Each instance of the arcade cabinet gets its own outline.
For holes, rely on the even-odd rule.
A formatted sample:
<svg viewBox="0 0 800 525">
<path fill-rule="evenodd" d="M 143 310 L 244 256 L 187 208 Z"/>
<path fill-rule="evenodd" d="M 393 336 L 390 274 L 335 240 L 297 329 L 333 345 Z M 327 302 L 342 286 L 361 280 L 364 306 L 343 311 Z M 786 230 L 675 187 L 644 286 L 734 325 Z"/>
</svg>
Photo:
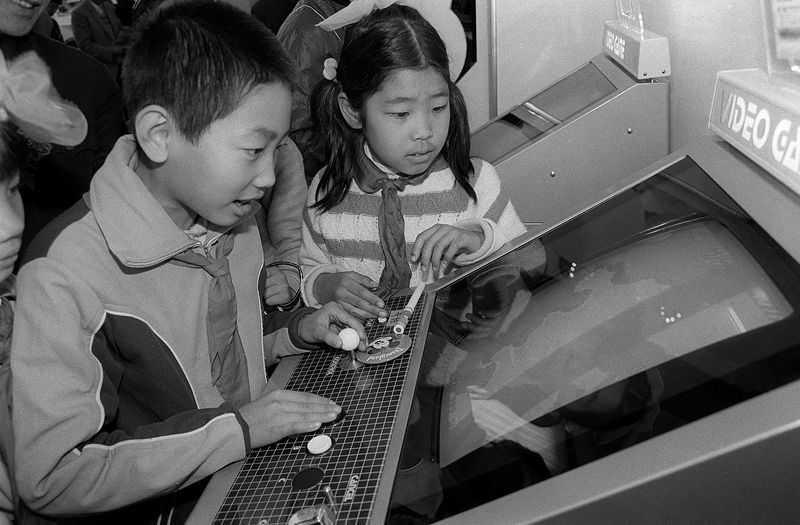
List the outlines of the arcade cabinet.
<svg viewBox="0 0 800 525">
<path fill-rule="evenodd" d="M 495 166 L 521 218 L 531 231 L 541 231 L 565 217 L 568 212 L 597 197 L 598 193 L 620 178 L 636 171 L 667 154 L 669 150 L 668 102 L 669 90 L 665 78 L 671 74 L 667 39 L 644 29 L 617 21 L 606 22 L 603 40 L 603 52 L 510 111 L 476 130 L 471 137 L 471 154 L 487 161 Z"/>
</svg>

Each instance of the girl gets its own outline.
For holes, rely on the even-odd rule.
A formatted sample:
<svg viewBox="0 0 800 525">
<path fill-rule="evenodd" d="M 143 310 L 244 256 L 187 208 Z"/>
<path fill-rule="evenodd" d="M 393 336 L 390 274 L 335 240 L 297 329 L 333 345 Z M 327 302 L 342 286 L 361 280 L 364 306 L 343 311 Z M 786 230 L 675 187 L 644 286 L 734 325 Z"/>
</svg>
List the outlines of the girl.
<svg viewBox="0 0 800 525">
<path fill-rule="evenodd" d="M 373 11 L 348 29 L 339 61 L 325 60 L 324 79 L 312 93 L 312 110 L 329 162 L 312 180 L 309 191 L 300 258 L 305 275 L 302 292 L 306 304 L 317 306 L 333 299 L 354 314 L 363 317 L 387 317 L 381 297 L 391 291 L 436 279 L 455 266 L 470 264 L 483 258 L 525 231 L 491 164 L 469 157 L 469 131 L 464 98 L 450 77 L 447 50 L 436 29 L 416 10 L 406 6 L 394 5 Z"/>
</svg>

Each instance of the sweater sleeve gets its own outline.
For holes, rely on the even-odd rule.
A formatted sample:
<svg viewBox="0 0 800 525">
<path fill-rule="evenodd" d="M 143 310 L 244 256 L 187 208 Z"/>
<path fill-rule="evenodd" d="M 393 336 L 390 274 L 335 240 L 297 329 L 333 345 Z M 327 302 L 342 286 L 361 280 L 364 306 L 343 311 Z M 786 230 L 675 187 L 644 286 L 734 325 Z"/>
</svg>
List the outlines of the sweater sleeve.
<svg viewBox="0 0 800 525">
<path fill-rule="evenodd" d="M 491 164 L 479 159 L 472 159 L 476 174 L 475 178 L 474 189 L 478 199 L 472 212 L 472 218 L 457 224 L 462 227 L 480 228 L 484 234 L 484 243 L 475 253 L 458 255 L 453 262 L 459 265 L 466 265 L 479 261 L 497 251 L 502 245 L 526 232 L 526 228 L 518 216 L 510 199 L 503 189 L 501 181 L 494 168 Z"/>
<path fill-rule="evenodd" d="M 303 167 L 303 159 L 296 145 L 288 137 L 278 150 L 276 157 L 276 184 L 262 201 L 267 215 L 266 226 L 269 238 L 264 240 L 271 246 L 265 247 L 265 253 L 274 255 L 274 259 L 266 262 L 284 261 L 298 263 L 302 239 L 303 210 L 306 202 L 308 190 Z M 284 273 L 291 288 L 296 291 L 300 285 L 299 278 L 295 270 L 285 269 Z"/>
<path fill-rule="evenodd" d="M 207 477 L 226 465 L 245 457 L 249 445 L 236 411 L 226 404 L 213 408 L 201 409 L 184 402 L 185 407 L 157 422 L 122 425 L 116 425 L 116 416 L 122 409 L 119 391 L 125 377 L 124 365 L 113 357 L 118 353 L 103 329 L 107 313 L 95 293 L 76 275 L 54 261 L 45 258 L 32 260 L 22 268 L 18 283 L 20 295 L 17 302 L 11 363 L 13 374 L 13 429 L 15 442 L 26 444 L 15 449 L 16 476 L 20 495 L 29 507 L 44 514 L 73 515 L 108 511 L 174 491 Z M 99 355 L 111 356 L 102 363 Z"/>
<path fill-rule="evenodd" d="M 320 220 L 321 212 L 312 206 L 316 198 L 316 191 L 319 181 L 319 175 L 313 179 L 308 191 L 308 196 L 303 214 L 302 235 L 302 245 L 300 251 L 300 264 L 304 274 L 301 289 L 302 298 L 307 306 L 320 307 L 321 303 L 315 298 L 313 291 L 316 279 L 323 273 L 334 273 L 340 271 L 344 271 L 334 264 L 326 247 L 323 235 L 320 229 Z"/>
</svg>

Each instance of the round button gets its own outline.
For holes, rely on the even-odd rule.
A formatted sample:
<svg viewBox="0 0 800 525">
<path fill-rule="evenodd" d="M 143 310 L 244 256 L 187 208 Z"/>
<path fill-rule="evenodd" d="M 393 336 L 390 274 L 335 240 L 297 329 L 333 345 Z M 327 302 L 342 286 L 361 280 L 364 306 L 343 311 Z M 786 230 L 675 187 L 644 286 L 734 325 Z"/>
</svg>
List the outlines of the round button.
<svg viewBox="0 0 800 525">
<path fill-rule="evenodd" d="M 330 436 L 322 434 L 324 435 L 318 435 L 311 439 L 307 444 L 307 449 L 309 453 L 316 455 L 321 454 L 329 450 L 332 446 L 333 442 Z"/>
</svg>

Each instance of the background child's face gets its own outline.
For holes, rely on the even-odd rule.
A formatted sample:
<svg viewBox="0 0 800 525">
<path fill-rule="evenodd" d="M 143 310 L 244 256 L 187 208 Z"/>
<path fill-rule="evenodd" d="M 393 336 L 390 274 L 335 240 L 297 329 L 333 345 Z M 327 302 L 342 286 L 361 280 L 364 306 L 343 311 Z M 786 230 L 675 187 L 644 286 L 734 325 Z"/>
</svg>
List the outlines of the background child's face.
<svg viewBox="0 0 800 525">
<path fill-rule="evenodd" d="M 379 162 L 400 173 L 411 175 L 424 172 L 438 155 L 446 142 L 450 122 L 449 88 L 447 82 L 439 72 L 432 68 L 421 70 L 399 70 L 391 74 L 383 83 L 380 89 L 366 100 L 361 115 L 361 121 L 366 139 L 372 153 Z"/>
<path fill-rule="evenodd" d="M 48 1 L 46 0 L 27 3 L 27 2 L 20 3 L 14 0 L 0 0 L 0 33 L 12 36 L 19 36 L 26 35 L 31 29 L 42 11 L 46 8 Z"/>
<path fill-rule="evenodd" d="M 20 247 L 24 223 L 24 216 L 22 200 L 19 191 L 19 172 L 10 176 L 0 175 L 0 282 L 4 281 L 12 272 Z"/>
<path fill-rule="evenodd" d="M 189 227 L 197 214 L 214 224 L 224 227 L 233 225 L 251 212 L 254 205 L 275 182 L 274 166 L 276 149 L 289 131 L 291 104 L 291 91 L 283 83 L 260 84 L 250 91 L 236 110 L 225 118 L 214 121 L 194 145 L 181 136 L 174 136 L 170 141 L 168 162 L 174 171 L 164 182 L 165 186 L 157 190 L 157 197 L 179 227 Z"/>
</svg>

